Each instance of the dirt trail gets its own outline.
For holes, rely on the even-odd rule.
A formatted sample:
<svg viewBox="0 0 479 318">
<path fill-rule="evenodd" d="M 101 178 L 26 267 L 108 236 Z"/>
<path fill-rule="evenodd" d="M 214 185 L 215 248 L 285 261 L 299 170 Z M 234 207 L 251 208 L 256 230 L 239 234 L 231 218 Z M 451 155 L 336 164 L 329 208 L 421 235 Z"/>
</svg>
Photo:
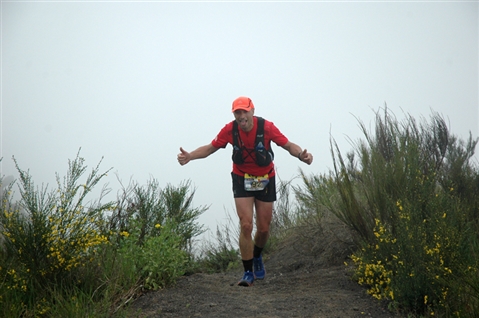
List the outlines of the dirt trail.
<svg viewBox="0 0 479 318">
<path fill-rule="evenodd" d="M 387 311 L 384 303 L 380 303 L 366 294 L 366 289 L 351 280 L 351 270 L 344 265 L 345 256 L 344 241 L 328 245 L 335 253 L 328 253 L 328 248 L 307 246 L 307 240 L 298 240 L 294 239 L 265 260 L 266 280 L 256 281 L 252 287 L 242 287 L 235 285 L 242 275 L 241 270 L 217 274 L 198 274 L 182 277 L 175 286 L 167 289 L 145 294 L 134 302 L 131 307 L 140 317 L 310 317 L 401 317 Z"/>
</svg>

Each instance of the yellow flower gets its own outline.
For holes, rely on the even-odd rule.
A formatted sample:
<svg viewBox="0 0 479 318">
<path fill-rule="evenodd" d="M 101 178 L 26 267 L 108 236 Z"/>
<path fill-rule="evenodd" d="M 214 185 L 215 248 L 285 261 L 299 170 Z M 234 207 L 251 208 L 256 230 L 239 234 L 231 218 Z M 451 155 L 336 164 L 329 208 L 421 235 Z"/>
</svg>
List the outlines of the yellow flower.
<svg viewBox="0 0 479 318">
<path fill-rule="evenodd" d="M 119 233 L 121 234 L 119 235 L 127 237 L 129 236 L 129 233 L 126 231 L 124 231 Z"/>
<path fill-rule="evenodd" d="M 428 298 L 428 297 L 426 294 L 424 297 L 424 304 L 427 304 Z"/>
<path fill-rule="evenodd" d="M 156 225 L 155 223 L 155 228 L 160 228 L 161 226 L 158 222 Z"/>
</svg>

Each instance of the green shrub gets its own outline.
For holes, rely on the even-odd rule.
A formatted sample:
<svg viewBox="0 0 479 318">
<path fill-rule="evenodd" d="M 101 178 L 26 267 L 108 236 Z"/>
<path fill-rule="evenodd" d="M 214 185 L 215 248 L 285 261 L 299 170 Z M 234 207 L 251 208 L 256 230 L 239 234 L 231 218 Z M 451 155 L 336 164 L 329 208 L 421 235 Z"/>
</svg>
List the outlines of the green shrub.
<svg viewBox="0 0 479 318">
<path fill-rule="evenodd" d="M 362 123 L 361 125 L 366 141 L 357 142 L 355 152 L 349 152 L 345 160 L 337 147 L 332 151 L 334 162 L 334 179 L 337 195 L 322 201 L 358 234 L 361 249 L 351 257 L 357 266 L 357 278 L 359 282 L 368 286 L 370 294 L 377 298 L 393 300 L 396 307 L 419 314 L 474 317 L 479 311 L 478 286 L 479 254 L 479 229 L 478 224 L 479 202 L 479 175 L 476 167 L 470 162 L 477 142 L 470 136 L 468 142 L 463 142 L 450 134 L 444 121 L 439 115 L 433 114 L 430 121 L 419 124 L 411 117 L 401 124 L 385 110 L 384 119 L 377 114 L 375 132 L 370 134 Z"/>
<path fill-rule="evenodd" d="M 139 229 L 138 242 L 140 245 L 148 236 L 156 236 L 157 232 L 154 226 L 156 224 L 170 224 L 171 228 L 181 239 L 180 247 L 189 252 L 191 251 L 192 239 L 204 232 L 203 227 L 196 222 L 199 216 L 207 210 L 208 206 L 196 207 L 192 206 L 195 189 L 191 189 L 191 181 L 182 182 L 178 187 L 169 184 L 163 189 L 160 188 L 158 180 L 152 178 L 147 182 L 146 186 L 141 186 L 136 183 L 132 182 L 125 188 L 124 186 L 121 194 L 118 199 L 118 203 L 110 218 L 109 230 L 116 232 L 124 231 L 131 232 L 137 228 Z"/>
<path fill-rule="evenodd" d="M 108 296 L 112 305 L 111 311 L 115 312 L 129 303 L 145 290 L 156 289 L 164 287 L 174 283 L 178 277 L 189 271 L 192 266 L 191 246 L 194 238 L 203 232 L 203 227 L 195 221 L 208 207 L 201 207 L 197 208 L 192 206 L 194 192 L 189 181 L 181 184 L 177 187 L 168 184 L 165 189 L 160 189 L 158 180 L 151 178 L 144 187 L 135 182 L 131 182 L 119 195 L 116 206 L 109 218 L 108 225 L 105 231 L 111 233 L 110 238 L 113 249 L 104 251 L 104 271 L 106 286 L 114 286 L 104 291 Z"/>
<path fill-rule="evenodd" d="M 78 152 L 76 159 L 70 162 L 67 176 L 61 180 L 57 174 L 57 189 L 49 192 L 47 187 L 36 188 L 28 171 L 21 170 L 16 162 L 20 178 L 20 202 L 14 203 L 12 199 L 13 184 L 6 188 L 2 197 L 0 219 L 0 317 L 108 317 L 112 315 L 121 316 L 127 313 L 121 310 L 145 290 L 161 288 L 170 285 L 189 268 L 191 260 L 189 252 L 193 238 L 202 232 L 202 227 L 196 223 L 197 217 L 205 211 L 206 207 L 192 208 L 193 192 L 188 181 L 177 187 L 169 185 L 163 190 L 159 189 L 157 180 L 151 180 L 145 188 L 135 184 L 124 191 L 115 204 L 95 202 L 85 205 L 86 197 L 107 173 L 99 173 L 99 164 L 81 181 L 87 167 Z M 105 194 L 105 188 L 100 195 Z"/>
<path fill-rule="evenodd" d="M 120 266 L 125 270 L 129 270 L 133 271 L 134 276 L 140 280 L 144 289 L 148 289 L 155 290 L 166 286 L 176 281 L 177 278 L 185 273 L 188 257 L 187 253 L 180 248 L 183 240 L 181 236 L 175 233 L 174 229 L 178 225 L 169 223 L 162 225 L 156 223 L 155 230 L 159 233 L 145 237 L 140 245 L 139 243 L 140 231 L 141 227 L 131 227 L 134 229 L 131 233 L 124 231 L 120 233 L 123 237 L 120 243 L 119 254 L 119 258 Z"/>
<path fill-rule="evenodd" d="M 68 174 L 62 181 L 57 174 L 57 190 L 48 192 L 47 187 L 36 188 L 29 173 L 20 169 L 15 159 L 15 163 L 20 176 L 20 183 L 19 187 L 21 198 L 20 202 L 14 204 L 9 193 L 5 195 L 0 216 L 0 226 L 3 245 L 0 251 L 0 303 L 4 316 L 14 316 L 18 313 L 28 316 L 46 314 L 49 309 L 48 298 L 50 289 L 55 285 L 74 286 L 82 281 L 79 274 L 84 267 L 95 261 L 95 256 L 99 248 L 108 242 L 108 238 L 101 232 L 103 213 L 112 209 L 112 203 L 102 204 L 96 203 L 88 207 L 83 206 L 86 196 L 92 189 L 107 173 L 99 173 L 99 165 L 91 171 L 82 185 L 79 180 L 87 169 L 78 153 L 76 159 L 69 162 Z"/>
</svg>

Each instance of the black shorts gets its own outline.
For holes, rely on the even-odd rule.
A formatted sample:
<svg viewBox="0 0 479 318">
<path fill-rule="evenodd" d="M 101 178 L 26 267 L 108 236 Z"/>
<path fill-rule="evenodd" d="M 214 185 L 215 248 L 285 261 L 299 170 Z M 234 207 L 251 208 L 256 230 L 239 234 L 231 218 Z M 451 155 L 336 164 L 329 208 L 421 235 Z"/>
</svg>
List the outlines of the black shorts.
<svg viewBox="0 0 479 318">
<path fill-rule="evenodd" d="M 269 178 L 269 182 L 265 189 L 258 191 L 246 191 L 244 188 L 244 177 L 233 173 L 231 173 L 232 177 L 232 186 L 234 198 L 247 197 L 254 197 L 259 200 L 265 202 L 272 202 L 276 201 L 276 195 L 275 176 Z"/>
</svg>

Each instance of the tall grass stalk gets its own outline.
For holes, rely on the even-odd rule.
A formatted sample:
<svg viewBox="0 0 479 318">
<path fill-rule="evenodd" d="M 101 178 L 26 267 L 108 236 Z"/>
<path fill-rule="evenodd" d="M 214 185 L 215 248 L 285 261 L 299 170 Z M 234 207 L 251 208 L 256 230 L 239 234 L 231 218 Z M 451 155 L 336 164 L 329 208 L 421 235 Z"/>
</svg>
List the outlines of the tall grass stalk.
<svg viewBox="0 0 479 318">
<path fill-rule="evenodd" d="M 240 267 L 239 234 L 239 227 L 236 215 L 233 216 L 225 212 L 227 216 L 226 223 L 217 225 L 215 236 L 212 238 L 205 239 L 200 247 L 198 265 L 201 267 L 200 270 L 212 273 L 213 272 L 222 272 Z"/>
</svg>

